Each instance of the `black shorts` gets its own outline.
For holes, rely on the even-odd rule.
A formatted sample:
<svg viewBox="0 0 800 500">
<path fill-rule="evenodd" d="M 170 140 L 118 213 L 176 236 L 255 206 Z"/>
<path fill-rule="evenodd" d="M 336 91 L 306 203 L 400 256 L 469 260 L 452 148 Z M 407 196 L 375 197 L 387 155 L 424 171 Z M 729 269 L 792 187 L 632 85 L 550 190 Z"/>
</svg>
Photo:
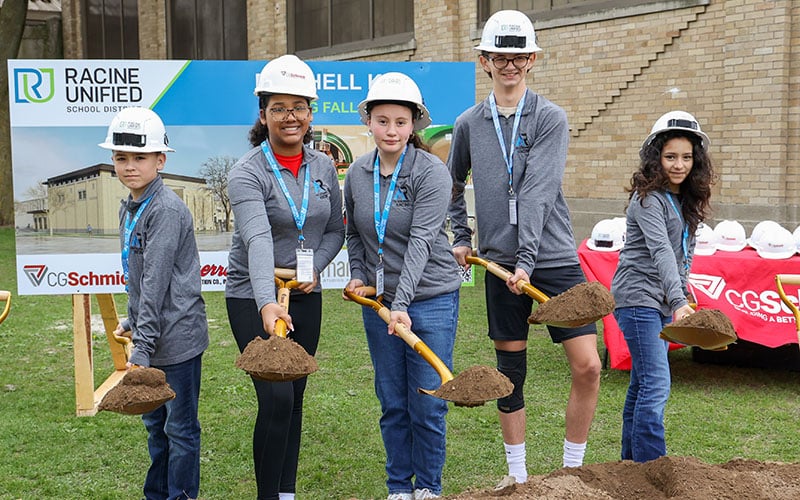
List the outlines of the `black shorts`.
<svg viewBox="0 0 800 500">
<path fill-rule="evenodd" d="M 532 311 L 534 300 L 526 294 L 514 295 L 502 280 L 487 271 L 485 279 L 485 289 L 487 316 L 489 330 L 488 335 L 493 340 L 527 340 L 529 328 L 527 320 Z M 555 268 L 535 269 L 530 283 L 549 297 L 553 297 L 576 285 L 587 281 L 579 264 Z M 556 344 L 571 338 L 597 333 L 595 323 L 577 328 L 563 328 L 546 325 L 552 340 Z M 514 269 L 503 265 L 512 273 Z"/>
</svg>

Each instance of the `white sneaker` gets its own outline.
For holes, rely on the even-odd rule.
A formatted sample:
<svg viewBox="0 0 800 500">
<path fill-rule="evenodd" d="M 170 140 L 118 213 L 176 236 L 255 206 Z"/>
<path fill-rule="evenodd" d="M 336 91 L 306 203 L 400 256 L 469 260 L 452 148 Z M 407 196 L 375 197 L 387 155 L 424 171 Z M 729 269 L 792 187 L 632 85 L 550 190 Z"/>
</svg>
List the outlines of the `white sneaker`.
<svg viewBox="0 0 800 500">
<path fill-rule="evenodd" d="M 415 500 L 412 494 L 410 493 L 393 493 L 388 495 L 387 500 Z"/>
<path fill-rule="evenodd" d="M 415 489 L 414 494 L 414 500 L 424 500 L 438 498 L 441 496 L 434 493 L 428 488 L 421 489 Z"/>
</svg>

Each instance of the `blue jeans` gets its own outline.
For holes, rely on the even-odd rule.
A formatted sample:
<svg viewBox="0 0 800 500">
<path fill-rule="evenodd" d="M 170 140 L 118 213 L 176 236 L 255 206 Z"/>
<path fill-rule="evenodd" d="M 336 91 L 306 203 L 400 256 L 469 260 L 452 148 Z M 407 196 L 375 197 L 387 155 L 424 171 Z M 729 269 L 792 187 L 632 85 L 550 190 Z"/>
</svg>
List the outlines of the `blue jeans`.
<svg viewBox="0 0 800 500">
<path fill-rule="evenodd" d="M 411 493 L 415 489 L 427 488 L 439 495 L 442 489 L 442 470 L 445 462 L 447 401 L 417 392 L 417 388 L 436 389 L 442 385 L 441 377 L 424 359 L 398 336 L 387 334 L 387 325 L 370 307 L 363 307 L 362 314 L 375 375 L 375 389 L 382 411 L 380 426 L 386 454 L 387 486 L 389 493 Z M 407 311 L 412 321 L 412 330 L 451 370 L 459 304 L 458 290 L 428 299 L 412 302 Z"/>
<path fill-rule="evenodd" d="M 623 414 L 621 459 L 639 462 L 650 461 L 667 454 L 664 427 L 664 411 L 670 392 L 671 377 L 668 356 L 668 342 L 659 338 L 659 334 L 665 325 L 669 323 L 672 318 L 662 315 L 657 309 L 646 307 L 627 307 L 614 310 L 614 315 L 626 341 L 632 360 L 632 368 L 630 374 L 630 382 L 626 397 Z"/>
<path fill-rule="evenodd" d="M 199 493 L 200 473 L 200 438 L 201 430 L 198 418 L 198 404 L 201 379 L 201 354 L 187 361 L 173 365 L 161 366 L 153 366 L 165 372 L 167 382 L 176 394 L 175 398 L 159 408 L 141 417 L 148 432 L 148 447 L 151 460 L 151 464 L 146 476 L 143 492 L 147 500 L 165 500 L 197 498 Z"/>
</svg>

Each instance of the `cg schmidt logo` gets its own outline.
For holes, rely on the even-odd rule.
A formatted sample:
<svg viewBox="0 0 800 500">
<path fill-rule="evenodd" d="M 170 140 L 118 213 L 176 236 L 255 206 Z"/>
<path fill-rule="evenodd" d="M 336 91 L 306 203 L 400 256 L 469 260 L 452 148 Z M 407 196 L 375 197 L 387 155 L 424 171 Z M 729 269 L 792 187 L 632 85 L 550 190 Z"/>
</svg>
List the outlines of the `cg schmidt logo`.
<svg viewBox="0 0 800 500">
<path fill-rule="evenodd" d="M 14 68 L 15 92 L 15 103 L 34 103 L 38 104 L 47 102 L 53 98 L 55 91 L 54 68 Z"/>
<path fill-rule="evenodd" d="M 23 271 L 28 278 L 35 287 L 38 287 L 42 282 L 45 276 L 48 269 L 46 265 L 23 265 Z"/>
<path fill-rule="evenodd" d="M 719 299 L 726 286 L 726 282 L 724 278 L 717 276 L 691 273 L 689 277 L 689 281 L 692 286 L 706 295 L 715 300 Z"/>
</svg>

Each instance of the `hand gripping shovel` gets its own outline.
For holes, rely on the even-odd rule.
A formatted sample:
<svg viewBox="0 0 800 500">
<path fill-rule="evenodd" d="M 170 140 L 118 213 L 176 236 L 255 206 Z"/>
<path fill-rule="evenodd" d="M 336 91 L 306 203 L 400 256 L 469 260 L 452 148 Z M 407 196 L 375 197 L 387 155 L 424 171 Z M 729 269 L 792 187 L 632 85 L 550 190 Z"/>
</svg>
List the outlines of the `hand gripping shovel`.
<svg viewBox="0 0 800 500">
<path fill-rule="evenodd" d="M 794 316 L 797 331 L 799 347 L 800 345 L 800 311 L 797 306 L 793 303 L 791 301 L 785 293 L 782 286 L 782 282 L 787 284 L 800 285 L 800 275 L 794 274 L 779 274 L 775 276 L 776 284 L 780 298 L 791 311 Z"/>
<path fill-rule="evenodd" d="M 456 406 L 473 407 L 480 406 L 488 401 L 507 396 L 513 391 L 513 385 L 507 377 L 494 368 L 475 366 L 455 377 L 440 358 L 415 334 L 403 324 L 398 322 L 395 326 L 395 333 L 415 351 L 423 357 L 437 372 L 442 380 L 442 384 L 438 389 L 432 390 L 418 388 L 418 392 L 453 402 Z M 371 307 L 389 325 L 391 311 L 378 300 L 362 297 L 345 289 L 344 294 L 351 300 L 363 306 Z M 366 294 L 374 296 L 377 291 L 372 287 L 360 287 Z"/>
<path fill-rule="evenodd" d="M 318 366 L 314 357 L 307 353 L 303 347 L 287 337 L 287 326 L 284 320 L 278 319 L 275 325 L 274 334 L 265 340 L 259 335 L 250 342 L 236 360 L 236 366 L 255 378 L 260 380 L 277 382 L 282 381 L 292 381 L 306 376 L 318 370 Z M 290 289 L 299 286 L 300 282 L 294 281 L 295 270 L 276 268 L 274 280 L 278 288 L 277 297 L 278 303 L 288 312 L 289 308 Z"/>
<path fill-rule="evenodd" d="M 600 282 L 593 282 L 581 283 L 554 297 L 550 298 L 528 282 L 520 281 L 517 286 L 526 294 L 538 302 L 539 306 L 528 319 L 528 323 L 543 324 L 566 328 L 576 328 L 593 323 L 612 312 L 615 304 L 610 292 Z M 496 263 L 474 256 L 467 256 L 465 261 L 469 264 L 476 264 L 484 267 L 488 272 L 505 281 L 513 274 Z"/>
</svg>

